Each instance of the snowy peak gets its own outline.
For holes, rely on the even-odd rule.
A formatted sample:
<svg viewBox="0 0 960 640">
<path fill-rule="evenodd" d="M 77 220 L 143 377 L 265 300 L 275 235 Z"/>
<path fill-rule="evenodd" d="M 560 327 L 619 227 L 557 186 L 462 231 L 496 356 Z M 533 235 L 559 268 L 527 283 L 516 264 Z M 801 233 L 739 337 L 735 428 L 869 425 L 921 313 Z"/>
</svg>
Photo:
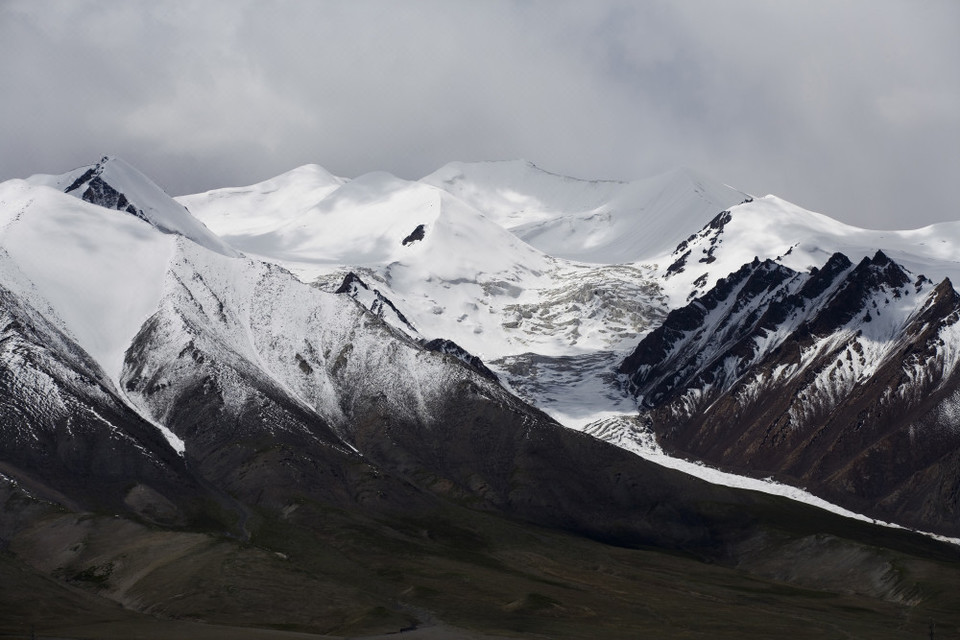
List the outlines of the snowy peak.
<svg viewBox="0 0 960 640">
<path fill-rule="evenodd" d="M 75 191 L 84 201 L 111 209 L 127 212 L 145 221 L 150 222 L 143 211 L 130 204 L 125 195 L 115 189 L 102 178 L 105 165 L 111 161 L 110 157 L 104 156 L 99 163 L 89 168 L 67 186 L 64 192 L 70 194 Z"/>
<path fill-rule="evenodd" d="M 0 231 L 0 274 L 5 286 L 10 287 L 53 320 L 101 365 L 112 380 L 117 380 L 124 351 L 141 324 L 154 310 L 161 295 L 163 277 L 170 259 L 176 251 L 177 237 L 163 233 L 133 216 L 115 212 L 43 186 L 35 186 L 25 181 L 14 180 L 0 184 L 0 205 L 5 213 L 16 213 Z"/>
<path fill-rule="evenodd" d="M 908 231 L 881 231 L 855 228 L 820 214 L 809 211 L 773 196 L 750 198 L 726 210 L 681 242 L 669 253 L 655 260 L 663 270 L 663 284 L 674 306 L 682 305 L 712 288 L 719 278 L 736 270 L 755 256 L 776 261 L 796 271 L 804 271 L 821 266 L 832 254 L 840 252 L 856 263 L 865 258 L 875 259 L 877 250 L 911 274 L 923 273 L 935 281 L 958 274 L 960 259 L 960 223 L 949 223 Z"/>
<path fill-rule="evenodd" d="M 208 229 L 185 208 L 170 197 L 152 181 L 136 169 L 119 158 L 105 156 L 95 165 L 80 168 L 60 176 L 32 176 L 27 182 L 56 187 L 68 194 L 99 206 L 125 212 L 137 217 L 165 233 L 177 233 L 209 249 L 234 258 L 240 255 Z"/>
<path fill-rule="evenodd" d="M 500 274 L 544 269 L 545 257 L 453 195 L 428 184 L 406 181 L 384 172 L 372 172 L 312 194 L 320 199 L 297 195 L 309 187 L 288 182 L 286 197 L 275 191 L 267 202 L 256 189 L 245 194 L 212 192 L 181 198 L 222 237 L 244 252 L 283 264 L 307 281 L 342 267 L 355 271 L 360 267 L 384 267 L 395 264 L 423 271 L 423 279 L 432 277 L 447 281 L 475 279 L 479 273 Z M 258 218 L 251 222 L 245 215 L 256 210 Z M 270 209 L 288 202 L 293 204 L 288 208 Z M 258 210 L 257 203 L 270 206 Z"/>
<path fill-rule="evenodd" d="M 388 263 L 406 258 L 422 244 L 411 240 L 403 244 L 421 225 L 427 231 L 442 211 L 441 192 L 432 188 L 403 180 L 384 172 L 369 173 L 352 180 L 334 179 L 324 172 L 317 180 L 318 170 L 296 170 L 249 188 L 217 190 L 180 199 L 217 233 L 240 250 L 287 266 L 309 281 L 325 271 L 325 265 L 356 265 Z"/>
<path fill-rule="evenodd" d="M 335 176 L 319 165 L 307 164 L 267 180 L 248 186 L 217 189 L 197 194 L 178 197 L 176 200 L 202 219 L 205 224 L 221 236 L 229 236 L 228 240 L 272 232 L 280 225 L 305 213 L 343 185 L 347 180 Z"/>
</svg>

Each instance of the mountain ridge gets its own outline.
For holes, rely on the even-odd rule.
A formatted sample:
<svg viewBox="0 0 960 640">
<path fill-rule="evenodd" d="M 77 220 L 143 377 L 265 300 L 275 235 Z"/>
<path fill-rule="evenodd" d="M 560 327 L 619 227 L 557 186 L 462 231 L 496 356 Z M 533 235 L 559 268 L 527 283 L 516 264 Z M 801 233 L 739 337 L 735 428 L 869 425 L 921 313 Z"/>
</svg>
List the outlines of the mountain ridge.
<svg viewBox="0 0 960 640">
<path fill-rule="evenodd" d="M 0 184 L 0 499 L 6 516 L 0 522 L 0 584 L 27 584 L 37 603 L 56 601 L 63 616 L 89 623 L 104 600 L 122 604 L 130 614 L 340 635 L 402 631 L 442 616 L 468 628 L 563 637 L 629 637 L 675 627 L 674 612 L 702 611 L 727 638 L 771 624 L 714 608 L 714 603 L 756 602 L 758 584 L 767 611 L 808 619 L 812 592 L 828 625 L 886 629 L 890 620 L 933 617 L 960 625 L 952 597 L 958 551 L 925 536 L 843 517 L 777 496 L 714 484 L 663 466 L 560 424 L 543 409 L 562 414 L 563 402 L 586 402 L 584 420 L 631 408 L 610 369 L 640 335 L 654 336 L 661 321 L 672 324 L 664 264 L 587 264 L 550 256 L 521 240 L 460 198 L 430 185 L 379 175 L 344 183 L 313 167 L 219 199 L 209 193 L 189 204 L 235 202 L 260 216 L 243 233 L 258 234 L 268 206 L 308 205 L 278 217 L 278 228 L 315 224 L 313 239 L 288 236 L 288 249 L 332 247 L 332 255 L 297 255 L 325 264 L 323 283 L 299 280 L 296 262 L 264 261 L 149 217 L 138 174 L 110 175 L 111 160 L 102 170 Z M 916 348 L 937 351 L 937 332 L 958 303 L 951 286 L 909 277 L 883 254 L 875 254 L 860 271 L 876 295 L 848 299 L 856 313 L 837 312 L 849 344 L 856 344 L 855 320 L 879 336 L 887 318 L 907 313 L 901 302 L 930 301 L 910 323 Z M 760 258 L 743 268 L 739 283 L 764 270 L 784 277 L 742 288 L 741 315 L 761 308 L 762 295 L 815 278 Z M 38 620 L 11 591 L 0 589 L 0 628 Z M 859 268 L 838 261 L 818 271 L 829 286 L 805 289 L 825 299 Z M 948 460 L 908 478 L 915 495 Z M 736 206 L 722 225 L 708 226 L 703 242 L 739 223 Z M 367 211 L 377 227 L 362 252 L 347 242 L 368 232 Z M 157 194 L 153 210 L 192 214 Z M 710 245 L 722 264 L 732 236 Z M 642 604 L 644 622 L 636 622 L 623 603 Z M 909 502 L 896 512 L 910 522 L 918 507 Z M 353 266 L 336 260 L 361 255 L 374 257 Z M 733 308 L 718 292 L 714 309 Z M 859 312 L 873 302 L 871 323 Z"/>
<path fill-rule="evenodd" d="M 929 239 L 942 230 L 949 239 L 951 225 L 901 232 L 860 230 L 770 196 L 755 198 L 731 189 L 732 207 L 716 201 L 710 214 L 702 213 L 702 229 L 691 234 L 680 227 L 696 220 L 679 198 L 681 214 L 673 234 L 687 236 L 671 249 L 660 242 L 661 254 L 649 256 L 649 262 L 626 265 L 576 263 L 547 254 L 549 269 L 538 277 L 440 279 L 438 289 L 428 268 L 420 278 L 396 279 L 396 264 L 365 264 L 356 272 L 414 326 L 425 339 L 449 338 L 481 358 L 514 391 L 569 427 L 596 431 L 595 426 L 623 419 L 629 430 L 635 405 L 618 390 L 613 370 L 674 310 L 709 292 L 719 281 L 758 259 L 796 271 L 822 270 L 830 256 L 845 250 L 854 260 L 875 259 L 878 251 L 903 265 L 911 281 L 927 282 L 926 273 L 939 280 L 957 272 L 956 261 L 942 242 L 928 252 Z M 595 211 L 609 195 L 645 184 L 664 184 L 661 178 L 631 183 L 584 181 L 545 172 L 525 161 L 494 163 L 451 163 L 420 181 L 452 192 L 473 211 L 523 231 L 554 216 L 564 220 L 577 211 Z M 316 281 L 332 291 L 352 267 L 347 265 Z M 492 256 L 497 256 L 496 242 L 479 235 L 473 242 Z M 691 172 L 678 170 L 666 178 L 690 185 Z M 609 225 L 609 220 L 588 215 L 579 225 Z M 656 187 L 639 209 L 656 210 Z M 557 197 L 552 214 L 536 203 Z M 654 436 L 641 431 L 624 442 L 638 442 Z M 565 189 L 573 193 L 573 204 L 562 205 Z M 448 291 L 458 291 L 455 305 L 447 304 Z M 584 237 L 575 233 L 564 242 L 576 244 Z M 366 308 L 378 310 L 378 301 L 371 299 Z M 393 240 L 400 247 L 405 237 Z"/>
<path fill-rule="evenodd" d="M 698 457 L 718 465 L 760 475 L 768 474 L 808 487 L 842 505 L 877 517 L 956 534 L 957 499 L 928 500 L 928 495 L 950 495 L 958 481 L 948 470 L 960 447 L 950 420 L 936 420 L 944 403 L 950 407 L 957 382 L 957 322 L 960 317 L 960 298 L 947 278 L 936 285 L 922 277 L 914 280 L 880 250 L 856 264 L 838 252 L 820 269 L 801 274 L 770 260 L 749 263 L 686 306 L 671 312 L 663 324 L 645 338 L 619 368 L 640 406 L 641 414 L 668 450 Z M 900 460 L 867 472 L 867 466 L 895 451 Z M 943 469 L 938 480 L 920 480 L 932 467 Z"/>
</svg>

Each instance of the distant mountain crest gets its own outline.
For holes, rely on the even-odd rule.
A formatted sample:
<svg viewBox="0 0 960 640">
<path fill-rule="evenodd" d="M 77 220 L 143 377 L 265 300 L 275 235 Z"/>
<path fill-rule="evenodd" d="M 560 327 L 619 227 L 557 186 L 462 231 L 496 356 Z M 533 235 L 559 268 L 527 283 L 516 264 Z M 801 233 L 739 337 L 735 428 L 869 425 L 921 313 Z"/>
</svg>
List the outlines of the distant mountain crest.
<svg viewBox="0 0 960 640">
<path fill-rule="evenodd" d="M 421 180 L 451 193 L 533 246 L 551 256 L 590 263 L 629 263 L 652 259 L 670 250 L 683 236 L 684 230 L 700 226 L 720 211 L 742 201 L 747 195 L 689 169 L 679 169 L 645 179 L 629 182 L 578 179 L 549 172 L 525 161 L 476 163 L 451 163 Z"/>
</svg>

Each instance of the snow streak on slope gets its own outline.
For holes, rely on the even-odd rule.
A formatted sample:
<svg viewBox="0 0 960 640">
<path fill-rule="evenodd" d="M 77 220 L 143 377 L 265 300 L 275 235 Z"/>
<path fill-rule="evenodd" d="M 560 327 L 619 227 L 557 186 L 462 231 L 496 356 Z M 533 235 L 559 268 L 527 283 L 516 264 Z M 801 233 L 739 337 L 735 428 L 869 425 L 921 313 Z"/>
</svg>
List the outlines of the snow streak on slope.
<svg viewBox="0 0 960 640">
<path fill-rule="evenodd" d="M 0 245 L 11 260 L 4 263 L 4 272 L 15 268 L 23 275 L 18 278 L 5 274 L 4 281 L 13 284 L 20 283 L 18 293 L 39 309 L 51 307 L 63 324 L 62 329 L 95 359 L 115 383 L 118 379 L 125 350 L 143 322 L 154 310 L 161 296 L 163 276 L 174 250 L 174 237 L 161 234 L 142 220 L 78 200 L 47 187 L 34 186 L 20 179 L 0 184 L 0 211 L 5 217 L 0 223 Z"/>
<path fill-rule="evenodd" d="M 857 513 L 825 500 L 803 489 L 778 482 L 770 478 L 762 479 L 728 473 L 701 463 L 666 455 L 656 442 L 654 434 L 640 425 L 636 416 L 623 415 L 606 418 L 586 427 L 585 432 L 615 444 L 659 465 L 679 471 L 715 484 L 765 493 L 784 497 L 800 502 L 846 517 L 887 527 L 902 529 L 906 528 L 894 523 L 886 522 Z M 929 537 L 960 546 L 960 539 L 926 532 L 917 531 Z"/>
<path fill-rule="evenodd" d="M 533 246 L 554 257 L 583 262 L 608 264 L 627 263 L 645 260 L 671 249 L 693 229 L 700 227 L 718 212 L 743 200 L 746 195 L 688 169 L 682 169 L 636 182 L 588 181 L 548 173 L 527 161 L 481 163 L 452 163 L 421 180 L 450 192 Z"/>
</svg>

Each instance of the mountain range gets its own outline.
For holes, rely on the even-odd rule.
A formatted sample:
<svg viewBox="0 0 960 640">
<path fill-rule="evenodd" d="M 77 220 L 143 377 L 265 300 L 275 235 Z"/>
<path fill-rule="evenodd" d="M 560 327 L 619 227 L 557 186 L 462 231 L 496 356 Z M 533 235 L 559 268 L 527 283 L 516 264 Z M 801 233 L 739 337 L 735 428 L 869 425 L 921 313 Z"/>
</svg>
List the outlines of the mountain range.
<svg viewBox="0 0 960 640">
<path fill-rule="evenodd" d="M 637 182 L 587 181 L 551 174 L 527 162 L 453 163 L 416 182 L 377 172 L 346 180 L 311 164 L 258 184 L 173 198 L 121 159 L 105 157 L 91 167 L 0 183 L 0 498 L 3 502 L 0 625 L 13 634 L 36 624 L 63 638 L 211 632 L 352 635 L 432 627 L 449 634 L 633 637 L 682 628 L 688 637 L 766 637 L 789 619 L 818 638 L 829 628 L 876 636 L 925 624 L 960 625 L 954 596 L 960 550 L 943 536 L 960 536 L 960 431 L 957 427 L 958 296 L 950 281 L 957 268 L 960 222 L 900 233 L 859 230 L 769 196 L 759 199 L 685 169 Z"/>
</svg>

